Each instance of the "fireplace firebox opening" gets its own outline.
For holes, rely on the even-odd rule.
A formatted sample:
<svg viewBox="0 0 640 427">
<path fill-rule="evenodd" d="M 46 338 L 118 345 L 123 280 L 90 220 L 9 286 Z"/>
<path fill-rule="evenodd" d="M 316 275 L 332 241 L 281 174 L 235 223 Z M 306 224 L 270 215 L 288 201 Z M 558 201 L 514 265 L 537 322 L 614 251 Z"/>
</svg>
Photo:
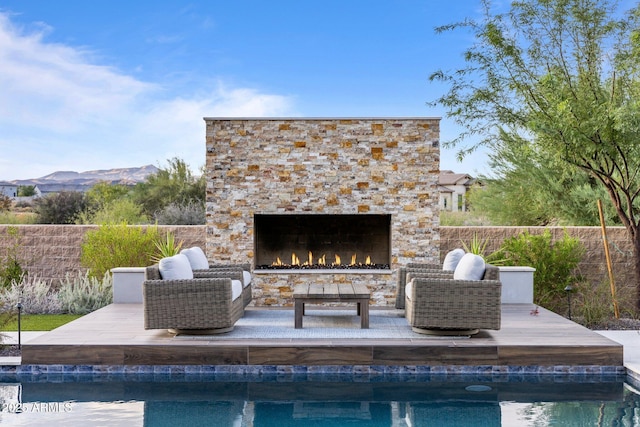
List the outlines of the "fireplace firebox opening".
<svg viewBox="0 0 640 427">
<path fill-rule="evenodd" d="M 390 269 L 391 259 L 391 215 L 382 214 L 255 214 L 254 221 L 255 269 Z"/>
</svg>

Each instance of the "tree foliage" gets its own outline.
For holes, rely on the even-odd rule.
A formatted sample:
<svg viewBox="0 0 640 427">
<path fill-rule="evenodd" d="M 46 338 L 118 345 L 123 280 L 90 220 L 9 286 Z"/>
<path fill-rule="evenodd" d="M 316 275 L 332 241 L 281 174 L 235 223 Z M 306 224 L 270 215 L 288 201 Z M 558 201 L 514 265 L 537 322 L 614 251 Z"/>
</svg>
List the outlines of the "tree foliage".
<svg viewBox="0 0 640 427">
<path fill-rule="evenodd" d="M 48 195 L 35 200 L 34 205 L 34 210 L 38 216 L 38 222 L 45 224 L 74 224 L 80 213 L 87 208 L 88 204 L 84 194 L 80 192 L 70 191 L 61 191 L 63 192 Z"/>
<path fill-rule="evenodd" d="M 18 187 L 18 196 L 21 197 L 31 197 L 36 195 L 35 189 L 35 185 L 24 185 Z"/>
<path fill-rule="evenodd" d="M 186 163 L 181 159 L 177 158 L 169 159 L 167 168 L 160 168 L 158 172 L 149 176 L 146 182 L 140 183 L 135 186 L 133 192 L 133 199 L 142 206 L 144 213 L 151 217 L 167 206 L 174 204 L 185 206 L 191 203 L 200 203 L 204 204 L 206 185 L 206 179 L 203 173 L 198 178 L 193 174 Z"/>
<path fill-rule="evenodd" d="M 447 93 L 432 103 L 445 106 L 448 115 L 465 129 L 449 144 L 458 145 L 472 137 L 478 138 L 471 145 L 460 149 L 461 157 L 481 144 L 492 148 L 507 145 L 523 150 L 530 147 L 562 165 L 568 165 L 586 172 L 606 191 L 620 221 L 626 228 L 634 248 L 637 294 L 637 308 L 640 313 L 640 219 L 638 205 L 640 190 L 640 28 L 640 4 L 624 16 L 619 14 L 614 2 L 607 0 L 524 0 L 512 2 L 510 11 L 506 13 L 493 13 L 489 0 L 482 0 L 484 12 L 482 20 L 469 20 L 440 28 L 439 31 L 462 29 L 470 30 L 476 41 L 465 53 L 466 67 L 451 72 L 437 71 L 430 76 L 432 80 L 444 82 L 450 87 Z"/>
<path fill-rule="evenodd" d="M 81 247 L 81 264 L 89 269 L 89 276 L 101 278 L 113 268 L 118 267 L 144 267 L 152 264 L 152 258 L 156 250 L 155 243 L 159 239 L 157 228 L 153 227 L 144 228 L 137 226 L 130 226 L 125 223 L 119 224 L 103 224 L 98 229 L 87 232 Z"/>
<path fill-rule="evenodd" d="M 489 155 L 489 163 L 493 177 L 483 176 L 479 178 L 483 185 L 472 188 L 468 197 L 471 208 L 487 217 L 495 225 L 531 226 L 561 225 L 594 226 L 600 223 L 596 200 L 608 200 L 608 196 L 604 188 L 592 177 L 583 171 L 538 151 L 534 151 L 532 146 L 514 147 L 506 144 L 495 148 Z M 605 208 L 605 218 L 608 225 L 621 225 L 611 203 L 606 203 Z"/>
</svg>

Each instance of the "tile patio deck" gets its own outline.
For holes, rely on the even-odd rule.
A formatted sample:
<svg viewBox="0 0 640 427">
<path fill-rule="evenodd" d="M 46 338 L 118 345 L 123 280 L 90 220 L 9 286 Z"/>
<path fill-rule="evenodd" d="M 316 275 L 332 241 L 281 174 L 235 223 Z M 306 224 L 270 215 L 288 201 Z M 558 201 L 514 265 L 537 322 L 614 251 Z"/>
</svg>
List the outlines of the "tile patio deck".
<svg viewBox="0 0 640 427">
<path fill-rule="evenodd" d="M 369 339 L 331 338 L 296 339 L 268 336 L 258 339 L 227 339 L 179 340 L 163 330 L 143 330 L 142 305 L 132 304 L 113 304 L 32 339 L 22 345 L 22 365 L 52 364 L 71 365 L 299 365 L 312 366 L 340 365 L 421 366 L 535 366 L 539 367 L 608 366 L 623 366 L 623 346 L 618 343 L 540 307 L 538 315 L 530 314 L 534 306 L 526 304 L 503 304 L 502 329 L 498 331 L 483 331 L 469 339 L 426 339 L 417 333 L 415 339 L 394 337 Z M 280 310 L 283 316 L 289 316 L 292 330 L 294 325 L 293 308 Z M 371 309 L 371 317 L 376 316 L 376 309 Z M 247 310 L 264 310 L 251 307 Z"/>
</svg>

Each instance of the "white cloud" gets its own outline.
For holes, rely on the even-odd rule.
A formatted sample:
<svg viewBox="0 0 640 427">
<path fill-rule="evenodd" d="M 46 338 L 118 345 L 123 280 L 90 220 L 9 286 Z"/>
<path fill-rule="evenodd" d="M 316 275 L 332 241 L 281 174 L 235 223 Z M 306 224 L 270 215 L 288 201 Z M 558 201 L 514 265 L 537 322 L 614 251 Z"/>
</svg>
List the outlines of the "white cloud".
<svg viewBox="0 0 640 427">
<path fill-rule="evenodd" d="M 205 142 L 203 116 L 264 116 L 295 115 L 291 98 L 282 95 L 266 94 L 251 88 L 230 88 L 221 83 L 212 88 L 201 88 L 199 95 L 184 94 L 180 97 L 166 97 L 171 89 L 125 75 L 112 67 L 94 63 L 92 51 L 45 41 L 49 30 L 45 25 L 30 33 L 15 26 L 8 15 L 0 13 L 0 88 L 2 95 L 0 102 L 0 180 L 34 178 L 59 170 L 84 170 L 156 164 L 174 156 L 181 157 L 194 168 L 204 164 Z"/>
</svg>

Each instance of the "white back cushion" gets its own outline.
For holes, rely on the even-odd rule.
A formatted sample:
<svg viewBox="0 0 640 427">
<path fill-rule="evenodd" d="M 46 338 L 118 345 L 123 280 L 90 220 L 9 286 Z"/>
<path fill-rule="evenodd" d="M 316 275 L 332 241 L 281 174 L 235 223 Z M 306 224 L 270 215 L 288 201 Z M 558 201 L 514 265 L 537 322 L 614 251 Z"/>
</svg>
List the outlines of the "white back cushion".
<svg viewBox="0 0 640 427">
<path fill-rule="evenodd" d="M 183 254 L 178 254 L 171 257 L 161 259 L 159 263 L 159 268 L 160 274 L 163 280 L 182 280 L 193 279 L 193 273 L 188 258 Z"/>
<path fill-rule="evenodd" d="M 456 280 L 481 280 L 484 275 L 485 267 L 485 261 L 481 256 L 469 253 L 466 253 L 459 262 L 454 272 L 453 278 Z"/>
<path fill-rule="evenodd" d="M 209 264 L 206 256 L 203 251 L 200 247 L 195 246 L 187 249 L 183 249 L 180 253 L 185 255 L 188 259 L 192 270 L 203 270 L 209 268 Z"/>
<path fill-rule="evenodd" d="M 443 270 L 455 271 L 457 266 L 459 262 L 465 254 L 465 250 L 458 248 L 447 253 L 444 260 L 443 265 Z"/>
<path fill-rule="evenodd" d="M 251 282 L 252 278 L 252 277 L 251 273 L 247 271 L 243 271 L 243 279 L 244 287 L 249 286 Z"/>
<path fill-rule="evenodd" d="M 242 295 L 243 285 L 241 281 L 239 280 L 232 280 L 232 300 L 234 301 L 239 297 Z"/>
</svg>

